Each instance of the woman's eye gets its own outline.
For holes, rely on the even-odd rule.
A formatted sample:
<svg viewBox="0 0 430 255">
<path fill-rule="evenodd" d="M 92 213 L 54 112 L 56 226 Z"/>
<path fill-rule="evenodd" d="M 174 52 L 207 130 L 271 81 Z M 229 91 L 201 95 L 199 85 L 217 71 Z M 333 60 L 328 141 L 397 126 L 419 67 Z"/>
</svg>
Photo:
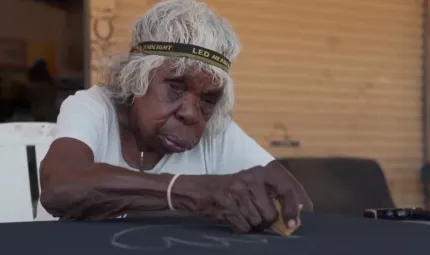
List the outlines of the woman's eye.
<svg viewBox="0 0 430 255">
<path fill-rule="evenodd" d="M 176 94 L 182 94 L 184 91 L 183 87 L 180 86 L 175 84 L 169 84 L 170 87 L 172 91 Z"/>
<path fill-rule="evenodd" d="M 201 101 L 201 110 L 204 115 L 211 115 L 215 108 L 217 102 L 213 100 L 206 99 Z"/>
<path fill-rule="evenodd" d="M 215 105 L 217 102 L 217 100 L 211 99 L 206 99 L 202 101 L 206 104 Z"/>
</svg>

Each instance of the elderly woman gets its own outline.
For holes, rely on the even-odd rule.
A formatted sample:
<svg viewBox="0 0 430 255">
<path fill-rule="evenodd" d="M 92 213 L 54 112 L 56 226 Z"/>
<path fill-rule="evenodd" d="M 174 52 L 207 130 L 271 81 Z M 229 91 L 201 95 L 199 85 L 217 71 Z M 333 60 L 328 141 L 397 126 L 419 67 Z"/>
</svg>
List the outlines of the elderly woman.
<svg viewBox="0 0 430 255">
<path fill-rule="evenodd" d="M 139 212 L 171 210 L 204 214 L 213 219 L 228 221 L 236 231 L 245 232 L 255 228 L 265 228 L 274 222 L 278 215 L 272 200 L 278 199 L 282 207 L 282 216 L 293 226 L 298 204 L 303 204 L 305 210 L 312 210 L 312 205 L 302 186 L 267 152 L 242 130 L 231 118 L 234 96 L 233 81 L 229 73 L 230 66 L 239 54 L 240 48 L 238 40 L 229 23 L 223 18 L 216 15 L 204 4 L 188 0 L 169 0 L 158 3 L 139 20 L 133 28 L 131 48 L 125 56 L 112 61 L 104 83 L 76 93 L 63 102 L 58 118 L 55 139 L 41 166 L 42 195 L 41 202 L 48 212 L 61 219 L 88 220 L 102 220 Z"/>
</svg>

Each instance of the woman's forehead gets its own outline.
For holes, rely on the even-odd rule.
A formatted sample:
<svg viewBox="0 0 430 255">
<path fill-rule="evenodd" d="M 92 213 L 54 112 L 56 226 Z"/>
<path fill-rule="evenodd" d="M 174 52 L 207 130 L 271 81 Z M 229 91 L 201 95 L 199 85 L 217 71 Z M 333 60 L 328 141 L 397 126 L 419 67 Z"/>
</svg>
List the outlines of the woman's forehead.
<svg viewBox="0 0 430 255">
<path fill-rule="evenodd" d="M 213 73 L 209 72 L 202 68 L 188 67 L 190 68 L 181 69 L 173 65 L 166 63 L 159 67 L 157 71 L 154 74 L 158 80 L 168 80 L 185 83 L 189 86 L 205 87 L 201 89 L 208 90 L 220 90 L 223 84 L 221 82 Z"/>
</svg>

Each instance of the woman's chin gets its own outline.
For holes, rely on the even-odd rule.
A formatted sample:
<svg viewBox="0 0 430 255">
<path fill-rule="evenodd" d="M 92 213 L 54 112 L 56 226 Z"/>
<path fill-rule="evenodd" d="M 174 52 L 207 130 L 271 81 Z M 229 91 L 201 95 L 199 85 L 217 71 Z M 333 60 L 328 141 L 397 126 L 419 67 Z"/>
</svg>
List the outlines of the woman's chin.
<svg viewBox="0 0 430 255">
<path fill-rule="evenodd" d="M 163 146 L 163 150 L 164 150 L 166 154 L 182 153 L 188 150 L 188 148 L 177 143 L 171 139 L 170 139 L 166 137 L 162 137 L 161 140 Z"/>
</svg>

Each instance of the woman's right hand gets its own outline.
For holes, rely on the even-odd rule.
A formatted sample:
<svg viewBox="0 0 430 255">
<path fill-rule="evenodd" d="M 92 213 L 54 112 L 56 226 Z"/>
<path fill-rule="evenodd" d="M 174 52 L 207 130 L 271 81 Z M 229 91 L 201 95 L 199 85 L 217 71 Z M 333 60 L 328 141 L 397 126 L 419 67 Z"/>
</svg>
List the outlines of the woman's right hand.
<svg viewBox="0 0 430 255">
<path fill-rule="evenodd" d="M 201 209 L 204 214 L 214 219 L 221 221 L 228 221 L 236 232 L 244 233 L 256 228 L 263 229 L 270 227 L 277 219 L 278 213 L 274 205 L 274 198 L 280 202 L 282 209 L 282 216 L 284 220 L 291 228 L 295 226 L 298 212 L 298 205 L 302 204 L 305 210 L 312 210 L 312 204 L 300 184 L 290 175 L 288 171 L 276 162 L 274 162 L 265 167 L 256 167 L 234 174 L 222 176 L 214 178 L 210 192 L 210 204 Z"/>
</svg>

